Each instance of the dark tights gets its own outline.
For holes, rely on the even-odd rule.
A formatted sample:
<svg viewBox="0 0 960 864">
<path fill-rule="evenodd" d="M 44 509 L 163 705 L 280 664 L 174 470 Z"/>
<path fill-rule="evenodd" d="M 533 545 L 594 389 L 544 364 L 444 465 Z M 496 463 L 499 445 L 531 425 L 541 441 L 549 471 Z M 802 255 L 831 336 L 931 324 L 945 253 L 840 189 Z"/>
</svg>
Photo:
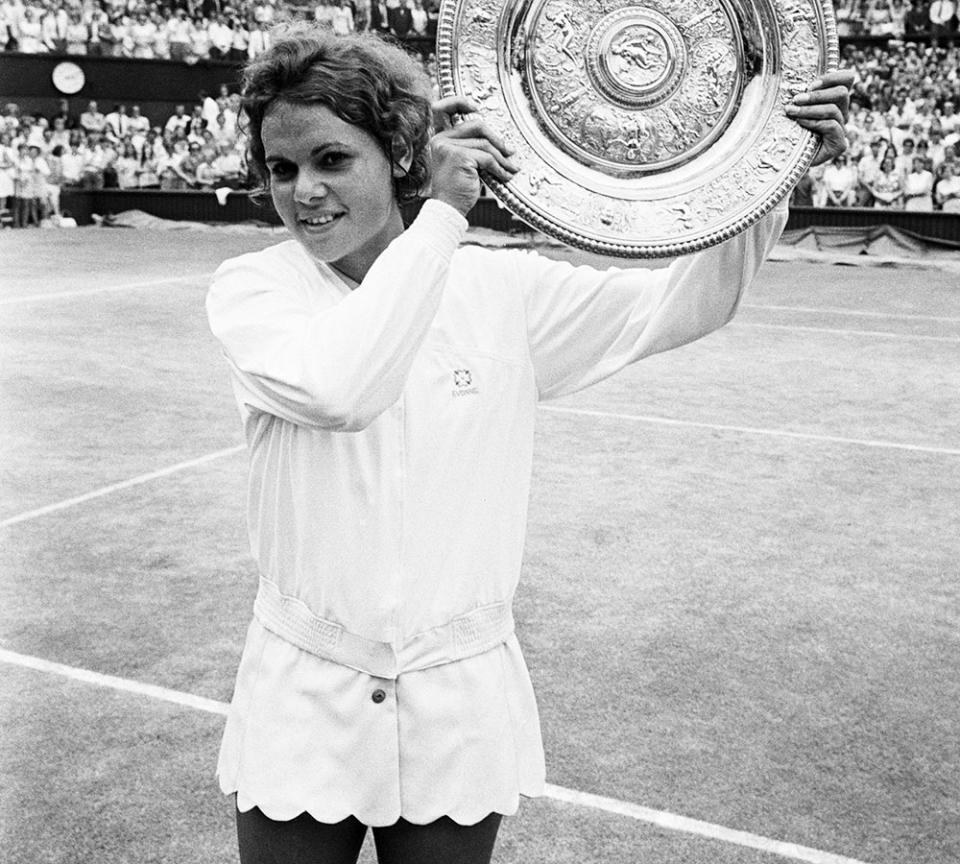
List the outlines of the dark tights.
<svg viewBox="0 0 960 864">
<path fill-rule="evenodd" d="M 237 828 L 241 864 L 356 864 L 368 828 L 353 817 L 336 824 L 320 823 L 305 813 L 288 822 L 268 819 L 257 807 L 245 813 L 237 812 Z M 475 825 L 463 827 L 447 817 L 426 825 L 416 825 L 402 819 L 392 826 L 372 828 L 379 864 L 489 864 L 501 819 L 500 814 L 492 813 Z"/>
</svg>

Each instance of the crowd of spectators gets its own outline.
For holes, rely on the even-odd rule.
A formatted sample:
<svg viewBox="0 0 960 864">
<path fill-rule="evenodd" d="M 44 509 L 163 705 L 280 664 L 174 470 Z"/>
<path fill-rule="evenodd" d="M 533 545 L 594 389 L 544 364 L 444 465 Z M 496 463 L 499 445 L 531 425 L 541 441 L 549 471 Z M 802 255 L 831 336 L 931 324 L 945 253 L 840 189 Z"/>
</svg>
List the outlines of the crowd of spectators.
<svg viewBox="0 0 960 864">
<path fill-rule="evenodd" d="M 934 40 L 949 40 L 956 36 L 958 25 L 956 0 L 922 0 L 912 3 L 907 0 L 835 0 L 835 10 L 838 32 L 841 37 L 877 37 L 910 38 L 928 36 Z"/>
<path fill-rule="evenodd" d="M 843 62 L 856 73 L 847 128 L 848 151 L 828 165 L 811 172 L 799 185 L 793 197 L 794 204 L 834 207 L 851 206 L 960 212 L 960 48 L 917 44 L 906 42 L 868 49 L 846 48 Z"/>
<path fill-rule="evenodd" d="M 26 52 L 164 59 L 189 62 L 209 59 L 239 62 L 255 56 L 269 46 L 269 27 L 281 20 L 311 18 L 339 34 L 368 29 L 399 38 L 435 37 L 440 0 L 305 0 L 307 6 L 283 0 L 0 0 L 0 50 Z"/>
<path fill-rule="evenodd" d="M 180 105 L 171 117 L 145 118 L 137 105 L 115 104 L 106 114 L 95 101 L 74 117 L 66 99 L 53 117 L 22 115 L 15 103 L 6 106 L 0 119 L 0 205 L 17 225 L 37 224 L 47 215 L 58 215 L 61 188 L 234 189 L 246 186 L 245 143 L 236 123 L 240 97 L 223 84 L 215 97 L 201 93 L 195 105 Z M 793 205 L 836 207 L 850 206 L 960 212 L 960 50 L 950 41 L 913 42 L 894 39 L 872 47 L 845 46 L 841 63 L 855 71 L 846 154 L 804 176 L 793 195 Z M 118 53 L 136 57 L 162 56 L 185 60 L 214 56 L 237 60 L 254 55 L 269 43 L 269 27 L 281 18 L 307 14 L 337 32 L 368 28 L 404 36 L 435 33 L 437 0 L 319 0 L 310 7 L 276 6 L 276 0 L 243 0 L 231 8 L 216 0 L 203 0 L 192 6 L 143 5 L 143 0 L 47 0 L 22 6 L 22 0 L 0 0 L 0 15 L 15 50 L 63 50 L 86 53 Z M 22 28 L 22 21 L 58 17 L 62 12 L 70 20 L 119 22 L 126 35 L 108 43 L 97 28 L 86 25 L 84 43 L 78 28 L 72 42 L 65 29 L 39 29 L 39 37 Z M 861 7 L 905 10 L 916 8 L 895 0 L 867 0 Z M 152 37 L 130 35 L 145 22 L 153 22 Z M 197 21 L 203 24 L 208 37 L 197 38 Z M 189 38 L 172 35 L 182 25 Z M 434 72 L 432 56 L 426 61 L 428 72 Z M 880 22 L 878 13 L 863 19 Z"/>
<path fill-rule="evenodd" d="M 243 188 L 247 183 L 244 137 L 237 124 L 240 97 L 223 85 L 216 97 L 202 92 L 194 106 L 178 105 L 169 117 L 148 119 L 137 105 L 116 104 L 105 114 L 96 101 L 89 101 L 82 112 L 74 114 L 67 99 L 61 100 L 58 111 L 50 117 L 22 113 L 16 103 L 5 104 L 0 120 L 0 205 L 13 227 L 29 227 L 60 216 L 60 192 L 64 188 L 93 189 L 231 190 Z"/>
</svg>

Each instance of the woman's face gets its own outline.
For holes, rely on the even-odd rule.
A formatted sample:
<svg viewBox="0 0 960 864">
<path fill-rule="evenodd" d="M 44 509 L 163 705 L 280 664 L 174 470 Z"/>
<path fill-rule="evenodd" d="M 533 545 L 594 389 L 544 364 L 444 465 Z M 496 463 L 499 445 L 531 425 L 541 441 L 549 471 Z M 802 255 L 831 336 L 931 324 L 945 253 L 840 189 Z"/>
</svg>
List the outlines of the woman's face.
<svg viewBox="0 0 960 864">
<path fill-rule="evenodd" d="M 268 108 L 261 131 L 273 202 L 285 226 L 314 258 L 334 265 L 353 279 L 360 281 L 376 258 L 404 229 L 394 193 L 391 163 L 374 137 L 364 130 L 342 120 L 325 107 L 318 104 L 297 104 L 280 101 Z"/>
</svg>

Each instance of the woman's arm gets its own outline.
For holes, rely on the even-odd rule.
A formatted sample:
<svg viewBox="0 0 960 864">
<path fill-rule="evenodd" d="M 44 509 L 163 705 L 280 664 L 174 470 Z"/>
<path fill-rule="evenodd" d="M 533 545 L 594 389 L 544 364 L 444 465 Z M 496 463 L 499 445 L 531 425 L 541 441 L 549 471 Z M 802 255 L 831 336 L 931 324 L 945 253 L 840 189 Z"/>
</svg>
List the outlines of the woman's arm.
<svg viewBox="0 0 960 864">
<path fill-rule="evenodd" d="M 785 198 L 772 213 L 730 240 L 705 251 L 678 259 L 665 269 L 612 269 L 605 272 L 531 256 L 524 277 L 528 338 L 540 398 L 556 398 L 594 384 L 639 359 L 692 342 L 724 325 L 733 316 L 741 295 L 780 236 L 788 216 Z"/>
<path fill-rule="evenodd" d="M 262 257 L 242 256 L 219 267 L 206 301 L 210 325 L 231 364 L 245 404 L 296 423 L 340 431 L 360 431 L 400 398 L 412 362 L 429 329 L 440 303 L 451 259 L 468 226 L 462 214 L 440 202 L 427 201 L 413 224 L 378 257 L 360 286 L 326 308 L 317 308 L 304 279 L 291 264 L 281 270 L 265 270 Z"/>
</svg>

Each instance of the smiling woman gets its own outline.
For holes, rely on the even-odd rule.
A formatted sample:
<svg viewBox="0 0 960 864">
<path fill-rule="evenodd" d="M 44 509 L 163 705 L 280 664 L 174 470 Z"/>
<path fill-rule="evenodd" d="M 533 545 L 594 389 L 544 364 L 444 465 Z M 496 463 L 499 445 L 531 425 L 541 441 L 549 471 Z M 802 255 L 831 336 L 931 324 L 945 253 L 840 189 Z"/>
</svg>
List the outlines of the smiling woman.
<svg viewBox="0 0 960 864">
<path fill-rule="evenodd" d="M 380 863 L 434 861 L 488 864 L 501 818 L 517 811 L 520 797 L 543 794 L 545 769 L 536 703 L 510 611 L 521 569 L 537 404 L 596 383 L 636 360 L 698 338 L 725 323 L 786 222 L 784 206 L 722 245 L 655 271 L 577 268 L 530 253 L 460 246 L 484 172 L 507 184 L 517 171 L 508 148 L 459 97 L 429 104 L 429 84 L 410 57 L 371 36 L 344 36 L 303 26 L 276 33 L 272 46 L 247 69 L 244 103 L 250 135 L 250 159 L 294 239 L 220 265 L 207 298 L 208 319 L 227 359 L 250 453 L 248 517 L 251 547 L 260 571 L 259 588 L 220 753 L 218 772 L 223 792 L 235 794 L 242 864 L 354 864 L 368 826 L 372 827 Z M 849 82 L 827 77 L 798 109 L 798 122 L 819 128 L 825 142 L 840 140 Z M 408 229 L 400 219 L 399 202 L 415 192 L 428 199 Z"/>
</svg>

